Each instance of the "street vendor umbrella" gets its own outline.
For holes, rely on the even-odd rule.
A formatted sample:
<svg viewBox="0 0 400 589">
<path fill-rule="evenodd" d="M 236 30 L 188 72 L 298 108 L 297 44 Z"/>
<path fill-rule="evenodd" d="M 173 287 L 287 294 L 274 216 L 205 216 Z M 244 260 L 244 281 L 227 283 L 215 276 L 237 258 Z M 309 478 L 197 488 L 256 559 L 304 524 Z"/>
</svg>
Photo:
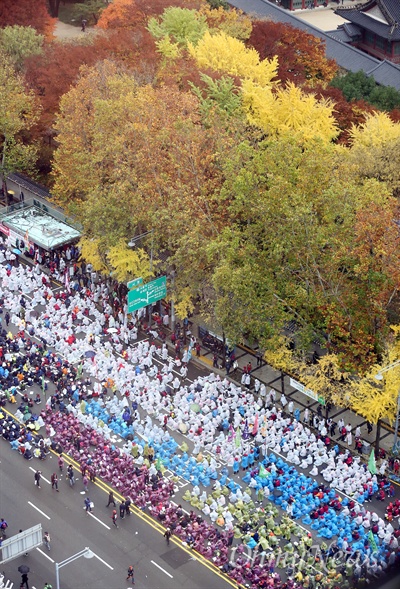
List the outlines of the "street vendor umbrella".
<svg viewBox="0 0 400 589">
<path fill-rule="evenodd" d="M 199 404 L 197 403 L 193 403 L 191 404 L 190 405 L 190 409 L 195 413 L 199 413 L 201 410 L 201 408 Z"/>
<path fill-rule="evenodd" d="M 18 571 L 22 574 L 26 574 L 30 571 L 30 567 L 26 566 L 28 565 L 23 564 L 18 567 Z"/>
<path fill-rule="evenodd" d="M 92 350 L 89 350 L 85 352 L 84 355 L 87 358 L 95 358 L 93 357 L 97 354 Z"/>
<path fill-rule="evenodd" d="M 21 255 L 22 253 L 22 251 L 20 249 L 16 248 L 15 247 L 12 251 L 14 254 Z"/>
<path fill-rule="evenodd" d="M 118 332 L 118 329 L 113 327 L 109 327 L 111 328 L 107 328 L 107 332 L 110 333 L 114 333 Z"/>
</svg>

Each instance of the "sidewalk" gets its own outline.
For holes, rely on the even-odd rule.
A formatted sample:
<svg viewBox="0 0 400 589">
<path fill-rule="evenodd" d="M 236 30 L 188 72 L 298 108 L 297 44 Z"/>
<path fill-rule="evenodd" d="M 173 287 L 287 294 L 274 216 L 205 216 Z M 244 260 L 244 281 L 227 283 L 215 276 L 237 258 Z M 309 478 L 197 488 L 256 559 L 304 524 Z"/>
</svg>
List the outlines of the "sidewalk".
<svg viewBox="0 0 400 589">
<path fill-rule="evenodd" d="M 294 404 L 294 410 L 299 409 L 302 417 L 306 407 L 310 410 L 310 423 L 318 409 L 319 403 L 290 385 L 290 377 L 275 369 L 263 361 L 257 366 L 257 350 L 242 346 L 236 346 L 235 354 L 239 367 L 236 372 L 230 371 L 229 378 L 240 384 L 244 366 L 251 362 L 252 366 L 251 374 L 252 378 L 251 388 L 254 393 L 254 380 L 257 379 L 267 386 L 267 391 L 272 387 L 277 393 L 278 402 L 283 391 L 288 401 L 293 400 Z M 352 427 L 353 443 L 351 447 L 339 441 L 340 435 L 338 431 L 332 439 L 345 449 L 349 448 L 354 454 L 354 433 L 357 427 L 361 427 L 361 439 L 364 443 L 367 450 L 364 454 L 366 458 L 369 456 L 370 448 L 374 445 L 376 437 L 376 425 L 374 425 L 372 432 L 368 434 L 366 420 L 349 409 L 332 406 L 328 416 L 336 422 L 342 418 L 346 425 L 350 423 Z M 222 356 L 219 354 L 219 363 L 220 369 L 213 368 L 213 352 L 209 349 L 202 345 L 200 358 L 193 358 L 198 362 L 223 376 L 227 375 L 226 370 L 222 368 Z M 387 452 L 391 450 L 394 441 L 393 430 L 388 424 L 382 423 L 381 428 L 379 447 Z M 198 336 L 198 328 L 203 326 L 202 322 L 200 317 L 195 316 L 191 318 L 193 335 L 201 342 Z M 325 409 L 322 414 L 325 418 Z"/>
</svg>

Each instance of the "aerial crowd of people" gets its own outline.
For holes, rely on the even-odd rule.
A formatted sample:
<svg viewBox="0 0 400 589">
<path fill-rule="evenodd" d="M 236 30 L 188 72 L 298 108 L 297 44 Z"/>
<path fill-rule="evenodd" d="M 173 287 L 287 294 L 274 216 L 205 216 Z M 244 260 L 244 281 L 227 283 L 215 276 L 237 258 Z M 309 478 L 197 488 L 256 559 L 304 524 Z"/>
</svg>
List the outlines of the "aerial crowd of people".
<svg viewBox="0 0 400 589">
<path fill-rule="evenodd" d="M 312 424 L 305 412 L 302 417 L 286 399 L 257 381 L 251 389 L 245 378 L 243 385 L 213 372 L 190 381 L 186 378 L 193 351 L 198 354 L 198 342 L 190 334 L 186 345 L 175 346 L 180 330 L 169 344 L 161 330 L 162 318 L 148 325 L 142 317 L 127 315 L 125 289 L 74 268 L 75 285 L 63 280 L 62 288 L 53 288 L 47 272 L 37 259 L 34 266 L 11 263 L 6 248 L 0 251 L 0 306 L 2 321 L 0 340 L 1 406 L 12 405 L 15 418 L 0 412 L 0 433 L 25 459 L 44 459 L 51 449 L 59 454 L 59 468 L 63 468 L 63 455 L 79 462 L 86 486 L 100 477 L 110 483 L 121 495 L 119 517 L 127 516 L 133 508 L 146 509 L 166 526 L 166 540 L 175 537 L 213 561 L 225 574 L 254 588 L 335 587 L 355 587 L 399 565 L 399 504 L 393 484 L 386 477 L 387 463 L 383 461 L 377 474 L 371 473 L 346 432 L 346 451 L 328 437 L 331 424 L 322 419 Z M 179 479 L 190 483 L 181 500 L 190 503 L 189 511 L 171 501 Z M 75 249 L 69 255 L 67 267 L 78 264 Z M 386 507 L 386 518 L 377 513 L 381 500 Z M 53 473 L 52 488 L 58 492 L 57 473 Z M 56 256 L 59 273 L 60 260 L 66 259 L 66 253 Z M 116 509 L 111 518 L 116 528 L 118 515 Z M 91 512 L 91 502 L 87 496 L 86 512 Z M 55 255 L 47 259 L 47 271 Z"/>
</svg>

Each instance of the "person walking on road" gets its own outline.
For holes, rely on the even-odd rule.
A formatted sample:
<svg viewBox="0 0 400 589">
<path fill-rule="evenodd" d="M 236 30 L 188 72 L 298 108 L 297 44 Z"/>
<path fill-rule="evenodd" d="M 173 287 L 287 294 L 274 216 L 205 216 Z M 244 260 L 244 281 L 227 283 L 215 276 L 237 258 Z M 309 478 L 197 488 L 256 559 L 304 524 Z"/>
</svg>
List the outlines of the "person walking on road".
<svg viewBox="0 0 400 589">
<path fill-rule="evenodd" d="M 74 473 L 72 465 L 69 465 L 67 469 L 67 476 L 69 480 L 69 483 L 71 487 L 73 486 L 75 482 L 74 477 Z"/>
<path fill-rule="evenodd" d="M 129 581 L 129 579 L 132 581 L 132 585 L 136 584 L 135 583 L 135 570 L 131 564 L 128 568 L 128 575 L 126 578 L 127 581 Z"/>
<path fill-rule="evenodd" d="M 114 509 L 112 513 L 111 520 L 112 518 L 113 525 L 117 528 L 118 528 L 117 521 L 118 516 L 117 515 L 117 511 Z"/>
<path fill-rule="evenodd" d="M 51 481 L 52 489 L 56 489 L 57 492 L 59 492 L 58 485 L 58 477 L 56 473 L 53 473 L 51 477 Z"/>
<path fill-rule="evenodd" d="M 170 543 L 170 539 L 172 535 L 171 529 L 168 526 L 164 534 L 165 539 L 166 538 L 167 545 L 171 544 Z"/>
<path fill-rule="evenodd" d="M 29 580 L 28 577 L 27 573 L 23 573 L 21 578 L 21 582 L 20 589 L 23 589 L 21 588 L 26 587 L 26 589 L 29 589 L 28 580 Z"/>
<path fill-rule="evenodd" d="M 133 586 L 135 584 L 134 577 L 134 568 L 131 564 L 128 568 L 127 572 L 127 576 L 126 581 L 131 580 Z"/>
<path fill-rule="evenodd" d="M 62 456 L 59 456 L 58 460 L 58 464 L 61 475 L 62 475 L 63 471 L 64 464 L 64 460 Z"/>
<path fill-rule="evenodd" d="M 89 497 L 86 497 L 84 501 L 86 513 L 88 516 L 92 511 L 92 503 Z"/>
<path fill-rule="evenodd" d="M 43 541 L 48 550 L 50 551 L 51 546 L 50 545 L 51 540 L 49 532 L 45 532 L 43 537 Z"/>
<path fill-rule="evenodd" d="M 124 519 L 125 515 L 125 501 L 122 501 L 119 506 L 120 518 L 120 519 Z"/>
<path fill-rule="evenodd" d="M 107 508 L 112 503 L 114 507 L 116 506 L 115 497 L 114 499 L 113 491 L 109 491 L 108 502 L 106 506 Z"/>
<path fill-rule="evenodd" d="M 125 511 L 127 516 L 130 516 L 131 512 L 130 509 L 131 505 L 131 501 L 130 497 L 127 497 L 125 501 Z"/>
<path fill-rule="evenodd" d="M 37 470 L 36 471 L 34 474 L 35 485 L 39 488 L 41 488 L 40 485 L 41 475 L 41 471 Z"/>
<path fill-rule="evenodd" d="M 85 473 L 85 475 L 83 477 L 82 481 L 84 489 L 84 492 L 87 493 L 88 491 L 88 486 L 89 480 Z"/>
</svg>

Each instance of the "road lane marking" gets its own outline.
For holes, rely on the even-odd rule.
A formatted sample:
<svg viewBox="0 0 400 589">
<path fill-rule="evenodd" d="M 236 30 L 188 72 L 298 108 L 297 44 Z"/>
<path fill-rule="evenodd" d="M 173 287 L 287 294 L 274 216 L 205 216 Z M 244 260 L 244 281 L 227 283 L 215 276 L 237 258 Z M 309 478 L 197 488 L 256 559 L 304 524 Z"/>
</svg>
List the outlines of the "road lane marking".
<svg viewBox="0 0 400 589">
<path fill-rule="evenodd" d="M 113 570 L 114 570 L 114 568 L 101 558 L 95 553 L 91 550 L 90 551 L 93 555 L 95 557 L 99 560 L 106 566 L 110 569 Z"/>
<path fill-rule="evenodd" d="M 28 503 L 30 505 L 40 513 L 46 518 L 49 520 L 51 519 L 51 518 L 37 507 L 31 502 L 29 500 Z"/>
<path fill-rule="evenodd" d="M 171 578 L 173 578 L 173 576 L 164 569 L 162 567 L 152 560 L 151 559 L 151 563 L 161 570 L 162 571 L 168 576 Z"/>
<path fill-rule="evenodd" d="M 92 513 L 88 512 L 87 512 L 88 514 L 102 525 L 108 529 L 109 531 L 111 528 L 95 516 Z"/>
<path fill-rule="evenodd" d="M 55 562 L 54 560 L 43 551 L 39 548 L 37 547 L 36 549 L 45 557 L 53 563 Z"/>
<path fill-rule="evenodd" d="M 44 481 L 50 485 L 52 483 L 41 474 L 41 480 L 43 479 Z M 34 467 L 29 467 L 29 468 L 32 472 L 36 473 L 36 471 L 37 469 L 32 468 Z"/>
</svg>

